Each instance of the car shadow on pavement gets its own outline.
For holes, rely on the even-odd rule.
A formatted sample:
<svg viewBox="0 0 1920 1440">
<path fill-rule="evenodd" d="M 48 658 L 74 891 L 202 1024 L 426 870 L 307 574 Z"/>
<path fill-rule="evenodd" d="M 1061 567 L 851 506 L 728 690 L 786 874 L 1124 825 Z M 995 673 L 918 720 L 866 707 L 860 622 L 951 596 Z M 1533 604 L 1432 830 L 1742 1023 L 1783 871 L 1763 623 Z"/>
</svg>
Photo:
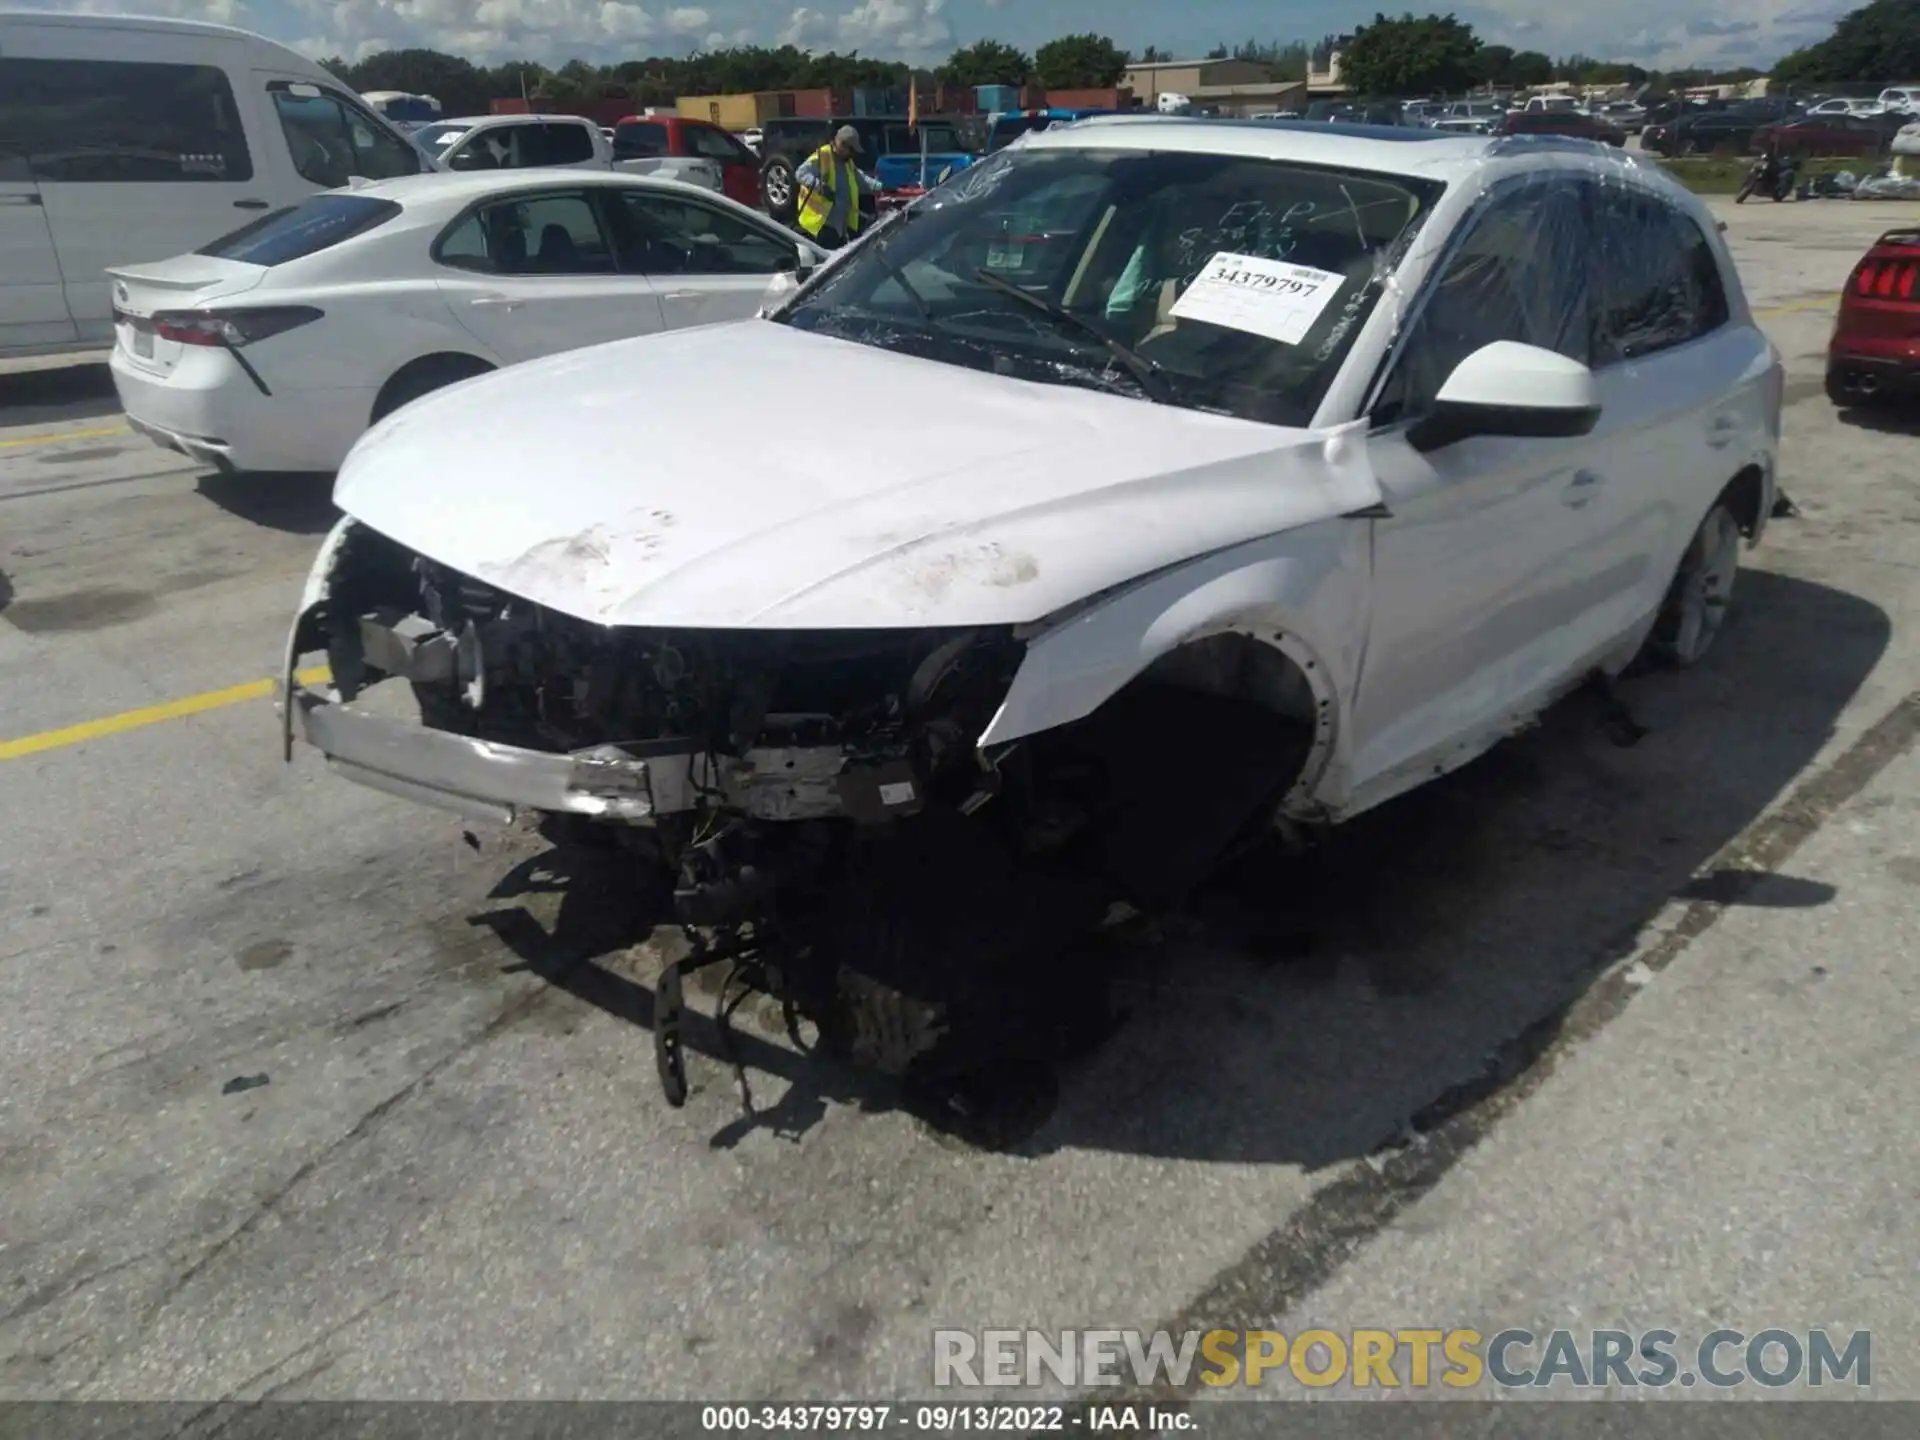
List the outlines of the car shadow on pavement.
<svg viewBox="0 0 1920 1440">
<path fill-rule="evenodd" d="M 1905 436 L 1920 436 L 1920 406 L 1898 407 L 1860 406 L 1840 410 L 1838 417 L 1842 424 L 1878 433 Z"/>
<path fill-rule="evenodd" d="M 119 414 L 120 406 L 108 366 L 96 361 L 81 361 L 76 363 L 0 373 L 0 423 L 23 426 L 93 419 Z"/>
<path fill-rule="evenodd" d="M 1368 1154 L 1506 1082 L 1552 1041 L 1569 1006 L 1612 965 L 1639 950 L 1646 928 L 1675 900 L 1788 907 L 1827 904 L 1832 885 L 1714 859 L 1805 773 L 1889 643 L 1890 619 L 1867 600 L 1809 581 L 1758 571 L 1741 574 L 1734 609 L 1708 660 L 1686 673 L 1649 672 L 1621 682 L 1613 699 L 1583 690 L 1474 764 L 1342 826 L 1302 855 L 1267 847 L 1239 860 L 1148 942 L 1116 947 L 1110 1004 L 1126 1018 L 1103 1044 L 1064 1067 L 1046 1109 L 998 1141 L 1026 1154 L 1088 1148 L 1208 1161 L 1289 1163 L 1315 1169 Z M 642 1029 L 651 1029 L 660 941 L 634 948 L 664 912 L 664 895 L 639 896 L 630 859 L 558 848 L 530 861 L 494 891 L 503 906 L 479 918 L 547 981 Z M 726 1125 L 712 1143 L 731 1144 L 759 1124 L 798 1134 L 836 1104 L 923 1111 L 901 1087 L 798 1052 L 780 1038 L 776 1015 L 741 1028 L 734 1054 L 758 1090 L 787 1089 L 766 1113 Z M 512 907 L 511 896 L 542 875 L 565 896 L 552 934 Z M 705 999 L 690 986 L 685 1048 L 730 1065 Z M 712 1085 L 726 1085 L 726 1071 L 692 1062 Z"/>
<path fill-rule="evenodd" d="M 332 528 L 340 513 L 332 502 L 333 473 L 267 474 L 209 472 L 199 477 L 196 488 L 203 497 L 238 518 L 259 526 L 299 535 L 323 535 Z"/>
</svg>

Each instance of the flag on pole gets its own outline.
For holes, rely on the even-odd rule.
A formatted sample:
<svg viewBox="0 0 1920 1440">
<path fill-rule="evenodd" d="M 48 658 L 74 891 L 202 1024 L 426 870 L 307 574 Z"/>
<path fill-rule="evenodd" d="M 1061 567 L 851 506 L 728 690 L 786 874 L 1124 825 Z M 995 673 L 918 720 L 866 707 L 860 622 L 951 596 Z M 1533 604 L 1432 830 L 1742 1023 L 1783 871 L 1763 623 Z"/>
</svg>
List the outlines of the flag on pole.
<svg viewBox="0 0 1920 1440">
<path fill-rule="evenodd" d="M 910 90 L 907 114 L 907 122 L 910 132 L 917 129 L 918 115 L 918 104 L 917 75 L 910 77 Z"/>
</svg>

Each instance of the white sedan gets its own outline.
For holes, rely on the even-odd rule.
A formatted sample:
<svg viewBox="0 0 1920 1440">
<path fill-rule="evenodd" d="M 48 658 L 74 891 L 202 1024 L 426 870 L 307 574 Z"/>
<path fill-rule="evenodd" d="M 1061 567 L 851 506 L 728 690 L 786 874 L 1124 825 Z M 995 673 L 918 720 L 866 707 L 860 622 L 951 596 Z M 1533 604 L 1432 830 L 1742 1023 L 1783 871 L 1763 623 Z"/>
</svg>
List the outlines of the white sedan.
<svg viewBox="0 0 1920 1440">
<path fill-rule="evenodd" d="M 780 937 L 806 962 L 767 973 L 803 1013 L 875 1042 L 878 1063 L 914 1073 L 984 1037 L 991 1053 L 1039 977 L 1072 974 L 1063 926 L 1173 905 L 1251 834 L 1339 823 L 1475 758 L 1590 676 L 1617 674 L 1640 652 L 1683 667 L 1707 660 L 1728 608 L 1742 544 L 1759 540 L 1772 510 L 1784 375 L 1707 208 L 1667 176 L 1590 143 L 1118 117 L 1035 134 L 917 200 L 764 319 L 623 343 L 438 395 L 366 440 L 338 478 L 341 521 L 316 560 L 287 648 L 285 722 L 350 778 L 410 799 L 501 820 L 527 811 L 658 834 L 633 863 L 675 862 L 685 923 L 758 929 L 777 902 Z M 380 697 L 412 687 L 421 720 L 395 719 Z M 302 659 L 326 654 L 327 684 L 295 683 Z"/>
<path fill-rule="evenodd" d="M 577 171 L 516 171 L 476 176 L 427 175 L 328 192 L 267 216 L 188 256 L 110 271 L 117 317 L 111 373 L 131 426 L 157 443 L 224 469 L 247 471 L 334 470 L 368 426 L 425 393 L 511 364 L 603 342 L 749 317 L 822 260 L 823 252 L 724 196 L 656 177 Z"/>
</svg>

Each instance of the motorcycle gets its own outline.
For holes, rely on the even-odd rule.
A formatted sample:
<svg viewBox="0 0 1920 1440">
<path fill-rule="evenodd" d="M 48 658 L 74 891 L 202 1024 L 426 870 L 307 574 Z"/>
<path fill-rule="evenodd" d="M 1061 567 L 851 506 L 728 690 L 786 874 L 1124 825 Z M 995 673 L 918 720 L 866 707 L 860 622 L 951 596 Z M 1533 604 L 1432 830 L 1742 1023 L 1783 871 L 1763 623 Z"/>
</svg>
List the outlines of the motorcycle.
<svg viewBox="0 0 1920 1440">
<path fill-rule="evenodd" d="M 1767 194 L 1777 202 L 1786 200 L 1794 191 L 1797 173 L 1797 161 L 1790 156 L 1775 160 L 1764 156 L 1753 162 L 1735 198 L 1735 204 L 1742 204 L 1756 192 Z"/>
</svg>

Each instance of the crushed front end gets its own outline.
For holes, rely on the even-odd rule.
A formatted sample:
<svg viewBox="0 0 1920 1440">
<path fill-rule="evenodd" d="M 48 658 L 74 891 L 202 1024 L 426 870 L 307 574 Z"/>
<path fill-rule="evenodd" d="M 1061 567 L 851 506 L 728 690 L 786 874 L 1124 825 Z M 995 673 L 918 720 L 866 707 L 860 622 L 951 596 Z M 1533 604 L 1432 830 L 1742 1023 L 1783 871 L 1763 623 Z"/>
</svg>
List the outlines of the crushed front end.
<svg viewBox="0 0 1920 1440">
<path fill-rule="evenodd" d="M 804 1017 L 830 1049 L 894 1074 L 926 1078 L 993 1067 L 1051 1043 L 1010 1018 L 1034 1009 L 1033 955 L 1070 949 L 1100 926 L 1114 889 L 1073 867 L 1050 866 L 1078 830 L 1098 822 L 1097 806 L 1077 797 L 1074 767 L 1036 788 L 1029 769 L 993 764 L 975 747 L 1011 682 L 1025 649 L 1010 630 L 737 631 L 597 626 L 497 590 L 347 521 L 328 539 L 287 647 L 285 740 L 301 734 L 346 778 L 413 800 L 500 822 L 531 812 L 597 823 L 630 842 L 638 863 L 660 865 L 672 878 L 676 918 L 694 944 L 660 978 L 654 1034 L 665 1091 L 677 1105 L 687 1092 L 679 1050 L 681 971 L 719 961 L 781 1002 L 796 1040 Z M 324 655 L 331 682 L 305 686 L 300 665 Z M 1026 779 L 1008 796 L 1009 774 Z"/>
</svg>

